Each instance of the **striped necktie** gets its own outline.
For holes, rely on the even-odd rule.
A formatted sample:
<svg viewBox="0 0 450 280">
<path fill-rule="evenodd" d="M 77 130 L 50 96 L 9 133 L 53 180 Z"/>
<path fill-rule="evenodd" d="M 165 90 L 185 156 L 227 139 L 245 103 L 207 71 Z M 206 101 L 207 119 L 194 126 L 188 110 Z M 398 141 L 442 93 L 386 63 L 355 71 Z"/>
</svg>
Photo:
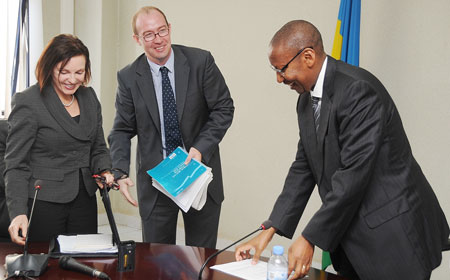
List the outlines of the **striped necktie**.
<svg viewBox="0 0 450 280">
<path fill-rule="evenodd" d="M 320 99 L 319 97 L 311 96 L 312 104 L 314 114 L 314 118 L 315 128 L 317 132 L 319 125 L 320 109 L 321 105 L 320 103 Z"/>
</svg>

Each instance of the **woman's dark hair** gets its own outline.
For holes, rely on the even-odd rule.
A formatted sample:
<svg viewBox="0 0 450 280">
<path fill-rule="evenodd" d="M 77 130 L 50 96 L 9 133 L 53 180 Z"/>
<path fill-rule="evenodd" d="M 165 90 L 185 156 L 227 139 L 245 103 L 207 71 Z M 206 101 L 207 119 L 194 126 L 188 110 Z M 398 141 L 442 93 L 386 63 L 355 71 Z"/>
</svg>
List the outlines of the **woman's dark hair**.
<svg viewBox="0 0 450 280">
<path fill-rule="evenodd" d="M 70 59 L 76 56 L 82 55 L 86 58 L 85 71 L 85 78 L 83 83 L 84 85 L 88 83 L 91 77 L 90 61 L 89 56 L 89 52 L 86 46 L 76 36 L 68 34 L 60 34 L 52 39 L 45 48 L 38 61 L 36 67 L 35 74 L 41 90 L 51 83 L 53 71 L 58 63 L 62 62 L 61 69 L 63 69 Z"/>
</svg>

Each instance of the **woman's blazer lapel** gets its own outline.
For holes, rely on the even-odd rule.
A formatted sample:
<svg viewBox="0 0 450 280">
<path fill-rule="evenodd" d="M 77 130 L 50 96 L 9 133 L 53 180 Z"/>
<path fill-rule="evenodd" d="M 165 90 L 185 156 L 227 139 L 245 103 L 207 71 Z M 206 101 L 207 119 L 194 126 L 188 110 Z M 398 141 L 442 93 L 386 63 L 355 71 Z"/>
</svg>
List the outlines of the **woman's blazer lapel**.
<svg viewBox="0 0 450 280">
<path fill-rule="evenodd" d="M 41 97 L 48 111 L 63 129 L 70 135 L 77 139 L 84 141 L 90 141 L 90 135 L 93 131 L 93 129 L 96 124 L 95 106 L 93 102 L 89 102 L 89 94 L 87 88 L 80 87 L 75 94 L 80 107 L 80 122 L 78 123 L 74 121 L 61 102 L 54 89 L 53 86 L 46 86 L 41 93 Z"/>
</svg>

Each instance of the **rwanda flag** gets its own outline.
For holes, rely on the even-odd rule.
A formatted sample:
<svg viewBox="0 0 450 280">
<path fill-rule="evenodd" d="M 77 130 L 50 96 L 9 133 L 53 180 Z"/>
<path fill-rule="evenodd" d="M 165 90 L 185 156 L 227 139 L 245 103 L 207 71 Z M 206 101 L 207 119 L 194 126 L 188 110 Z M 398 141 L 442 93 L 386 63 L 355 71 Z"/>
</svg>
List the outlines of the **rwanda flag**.
<svg viewBox="0 0 450 280">
<path fill-rule="evenodd" d="M 359 65 L 359 52 L 360 28 L 361 0 L 341 0 L 335 34 L 332 52 L 331 56 L 337 60 L 341 60 L 350 64 L 357 66 Z"/>
<path fill-rule="evenodd" d="M 360 28 L 361 0 L 341 0 L 336 28 L 332 52 L 331 56 L 336 59 L 343 61 L 356 66 L 359 66 L 359 52 Z M 324 270 L 331 264 L 331 260 L 329 252 L 323 251 L 322 258 L 322 270 Z"/>
</svg>

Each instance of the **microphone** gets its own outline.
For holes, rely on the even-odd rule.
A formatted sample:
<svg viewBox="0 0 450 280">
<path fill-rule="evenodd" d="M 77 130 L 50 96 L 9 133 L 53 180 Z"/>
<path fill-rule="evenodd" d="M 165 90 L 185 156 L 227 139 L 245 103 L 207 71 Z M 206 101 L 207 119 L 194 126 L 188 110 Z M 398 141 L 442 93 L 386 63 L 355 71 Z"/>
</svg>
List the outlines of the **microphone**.
<svg viewBox="0 0 450 280">
<path fill-rule="evenodd" d="M 260 227 L 249 234 L 238 240 L 234 242 L 228 246 L 216 252 L 206 259 L 206 260 L 203 264 L 199 272 L 198 279 L 201 280 L 202 278 L 202 273 L 208 262 L 213 258 L 227 249 L 257 232 L 261 230 L 265 230 L 271 227 L 272 227 L 272 222 L 271 220 L 267 220 L 263 222 Z"/>
<path fill-rule="evenodd" d="M 59 266 L 64 269 L 78 272 L 102 279 L 110 279 L 110 277 L 105 273 L 96 269 L 81 263 L 77 261 L 73 258 L 68 256 L 62 256 L 59 260 Z"/>
<path fill-rule="evenodd" d="M 20 277 L 40 276 L 46 268 L 48 263 L 48 254 L 28 254 L 28 239 L 30 235 L 31 224 L 36 200 L 37 196 L 42 184 L 42 180 L 35 180 L 35 193 L 29 219 L 27 236 L 26 237 L 24 248 L 24 253 L 20 255 L 16 254 L 10 254 L 6 256 L 5 261 L 8 274 L 9 277 L 15 276 Z"/>
</svg>

